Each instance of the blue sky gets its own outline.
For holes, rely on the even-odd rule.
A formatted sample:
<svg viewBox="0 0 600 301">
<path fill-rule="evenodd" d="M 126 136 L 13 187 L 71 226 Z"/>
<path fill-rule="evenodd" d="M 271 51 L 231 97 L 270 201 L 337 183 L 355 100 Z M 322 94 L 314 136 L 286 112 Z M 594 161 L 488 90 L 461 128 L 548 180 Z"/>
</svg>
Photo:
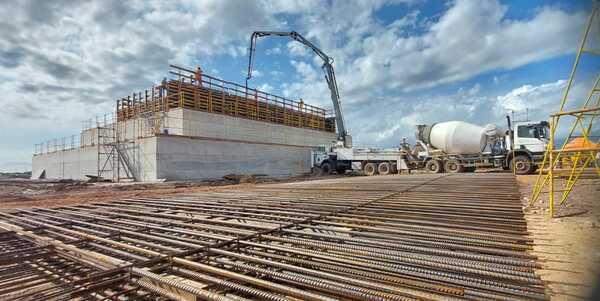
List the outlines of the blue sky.
<svg viewBox="0 0 600 301">
<path fill-rule="evenodd" d="M 0 101 L 0 170 L 29 170 L 34 143 L 79 133 L 81 120 L 112 111 L 117 98 L 148 87 L 167 76 L 169 63 L 190 67 L 201 66 L 208 74 L 243 84 L 246 74 L 248 41 L 253 30 L 298 31 L 333 58 L 346 120 L 357 145 L 364 146 L 392 147 L 404 137 L 412 138 L 415 124 L 454 120 L 462 120 L 479 124 L 495 123 L 504 126 L 504 115 L 511 110 L 529 110 L 531 119 L 545 119 L 558 107 L 592 1 L 483 1 L 467 0 L 445 1 L 406 0 L 348 1 L 207 1 L 182 1 L 172 4 L 161 1 L 43 1 L 0 2 L 0 90 L 5 95 Z M 299 44 L 284 38 L 262 38 L 257 47 L 254 76 L 249 85 L 294 99 L 301 98 L 312 104 L 330 107 L 330 100 L 318 59 Z M 574 99 L 583 97 L 600 68 L 599 60 L 586 58 L 573 90 Z"/>
</svg>

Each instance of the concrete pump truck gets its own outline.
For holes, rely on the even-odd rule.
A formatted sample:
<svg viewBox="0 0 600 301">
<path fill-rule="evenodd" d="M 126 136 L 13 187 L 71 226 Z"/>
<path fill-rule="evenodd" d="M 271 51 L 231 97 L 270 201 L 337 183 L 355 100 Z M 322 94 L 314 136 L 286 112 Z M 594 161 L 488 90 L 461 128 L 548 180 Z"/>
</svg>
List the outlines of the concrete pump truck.
<svg viewBox="0 0 600 301">
<path fill-rule="evenodd" d="M 396 173 L 402 170 L 409 170 L 406 161 L 406 152 L 399 148 L 378 149 L 370 148 L 353 148 L 352 139 L 346 128 L 337 84 L 333 65 L 334 59 L 327 55 L 312 43 L 296 32 L 258 31 L 252 33 L 250 42 L 247 81 L 251 78 L 257 39 L 261 37 L 271 36 L 288 37 L 304 45 L 313 51 L 323 62 L 322 67 L 329 90 L 335 114 L 336 134 L 336 141 L 329 145 L 319 147 L 311 151 L 311 165 L 314 171 L 320 175 L 327 175 L 333 172 L 342 174 L 349 170 L 361 170 L 367 175 L 383 174 L 381 175 Z"/>
</svg>

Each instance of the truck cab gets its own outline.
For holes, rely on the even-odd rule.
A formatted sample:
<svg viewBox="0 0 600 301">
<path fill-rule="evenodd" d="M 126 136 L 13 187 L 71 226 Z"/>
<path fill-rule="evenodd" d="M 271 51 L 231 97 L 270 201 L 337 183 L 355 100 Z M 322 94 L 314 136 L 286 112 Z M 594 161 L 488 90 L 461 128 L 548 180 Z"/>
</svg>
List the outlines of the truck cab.
<svg viewBox="0 0 600 301">
<path fill-rule="evenodd" d="M 514 126 L 515 140 L 514 142 L 515 150 L 520 149 L 526 149 L 532 153 L 537 154 L 542 154 L 545 152 L 548 142 L 549 124 L 545 121 L 529 121 L 527 122 L 515 122 Z"/>
<path fill-rule="evenodd" d="M 523 122 L 515 122 L 512 127 L 514 138 L 514 151 L 512 150 L 511 135 L 507 135 L 506 142 L 508 152 L 506 163 L 504 167 L 507 169 L 512 169 L 511 162 L 515 161 L 517 174 L 526 173 L 532 173 L 543 159 L 548 143 L 549 123 L 546 121 L 525 121 Z M 529 172 L 522 172 L 528 168 Z M 515 160 L 512 159 L 514 153 Z M 525 159 L 530 162 L 529 163 L 525 162 Z"/>
</svg>

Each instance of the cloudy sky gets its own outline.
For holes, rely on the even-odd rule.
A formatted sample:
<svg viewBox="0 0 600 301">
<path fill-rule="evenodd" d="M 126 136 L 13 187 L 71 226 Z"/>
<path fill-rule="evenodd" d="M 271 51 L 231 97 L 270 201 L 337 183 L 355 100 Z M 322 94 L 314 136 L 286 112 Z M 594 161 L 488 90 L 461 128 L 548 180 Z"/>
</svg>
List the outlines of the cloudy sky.
<svg viewBox="0 0 600 301">
<path fill-rule="evenodd" d="M 402 137 L 412 138 L 414 124 L 453 120 L 462 120 L 479 124 L 495 123 L 504 125 L 504 115 L 511 110 L 529 111 L 529 118 L 544 119 L 558 107 L 592 1 L 490 1 L 467 0 L 445 1 L 406 0 L 346 1 L 224 1 L 220 0 L 158 1 L 0 1 L 0 170 L 29 170 L 33 145 L 46 140 L 78 133 L 84 119 L 111 112 L 117 98 L 148 87 L 167 76 L 168 65 L 201 66 L 206 73 L 232 81 L 244 83 L 249 36 L 253 30 L 298 31 L 333 58 L 347 124 L 357 145 L 388 147 L 396 145 Z M 322 106 L 331 106 L 318 58 L 300 45 L 283 38 L 270 38 L 259 41 L 254 76 L 250 84 L 266 91 Z M 587 61 L 575 85 L 575 96 L 583 96 L 600 65 L 597 60 Z"/>
</svg>

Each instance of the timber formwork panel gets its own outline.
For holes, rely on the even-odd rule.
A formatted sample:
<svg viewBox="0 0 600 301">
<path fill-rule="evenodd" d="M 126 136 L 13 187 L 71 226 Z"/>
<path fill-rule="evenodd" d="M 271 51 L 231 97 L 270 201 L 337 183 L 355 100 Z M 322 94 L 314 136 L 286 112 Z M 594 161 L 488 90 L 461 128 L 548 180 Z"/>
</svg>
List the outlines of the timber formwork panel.
<svg viewBox="0 0 600 301">
<path fill-rule="evenodd" d="M 145 91 L 136 93 L 117 101 L 117 115 L 119 121 L 135 118 L 142 113 L 164 111 L 177 108 L 182 108 L 220 114 L 290 126 L 331 132 L 335 132 L 334 118 L 328 116 L 328 112 L 324 109 L 301 102 L 292 101 L 288 99 L 219 79 L 202 73 L 200 69 L 194 71 L 172 65 L 170 73 L 177 78 L 164 81 L 159 85 Z"/>
<path fill-rule="evenodd" d="M 27 243 L 10 240 L 0 240 L 2 254 L 14 254 L 14 249 L 51 248 L 73 257 L 82 256 L 98 270 L 90 275 L 114 271 L 116 279 L 125 274 L 131 277 L 119 283 L 114 293 L 126 288 L 141 294 L 188 300 L 194 295 L 207 300 L 537 300 L 547 300 L 542 282 L 535 272 L 539 265 L 529 252 L 533 240 L 528 236 L 514 177 L 510 175 L 424 175 L 350 178 L 260 186 L 244 190 L 229 190 L 155 198 L 139 198 L 55 208 L 23 209 L 0 213 L 0 227 L 26 238 Z M 105 287 L 81 296 L 86 298 L 108 293 Z"/>
</svg>

